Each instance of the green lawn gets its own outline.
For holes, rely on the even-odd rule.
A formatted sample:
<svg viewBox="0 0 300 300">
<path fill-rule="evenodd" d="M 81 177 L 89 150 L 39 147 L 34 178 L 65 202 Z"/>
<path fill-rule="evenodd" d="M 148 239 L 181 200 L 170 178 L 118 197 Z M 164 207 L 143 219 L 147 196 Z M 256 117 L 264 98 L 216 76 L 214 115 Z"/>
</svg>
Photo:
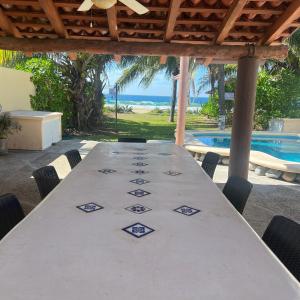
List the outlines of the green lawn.
<svg viewBox="0 0 300 300">
<path fill-rule="evenodd" d="M 169 122 L 169 116 L 164 113 L 161 114 L 148 112 L 150 113 L 132 113 L 118 114 L 118 134 L 115 130 L 115 119 L 113 113 L 106 113 L 104 121 L 105 127 L 103 130 L 87 134 L 80 135 L 81 138 L 102 141 L 110 141 L 115 140 L 119 137 L 125 137 L 129 136 L 134 137 L 143 137 L 147 139 L 174 139 L 174 133 L 176 126 L 176 122 L 172 123 Z M 187 114 L 186 124 L 187 123 L 186 129 L 191 130 L 212 128 L 212 126 L 209 122 L 198 115 L 191 114 Z"/>
</svg>

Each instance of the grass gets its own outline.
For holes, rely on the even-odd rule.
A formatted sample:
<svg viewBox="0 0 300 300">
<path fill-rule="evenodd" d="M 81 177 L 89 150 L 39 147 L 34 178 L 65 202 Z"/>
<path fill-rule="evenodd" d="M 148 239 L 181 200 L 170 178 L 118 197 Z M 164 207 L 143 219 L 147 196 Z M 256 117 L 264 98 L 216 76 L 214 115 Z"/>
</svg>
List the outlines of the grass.
<svg viewBox="0 0 300 300">
<path fill-rule="evenodd" d="M 81 138 L 99 141 L 112 141 L 117 140 L 118 137 L 145 137 L 147 140 L 152 139 L 161 140 L 165 139 L 170 140 L 174 139 L 174 134 L 176 126 L 176 119 L 174 123 L 169 123 L 169 116 L 163 112 L 162 114 L 150 112 L 148 113 L 126 113 L 118 114 L 118 133 L 116 133 L 114 113 L 106 113 L 104 117 L 104 122 L 105 128 L 96 132 L 85 134 L 80 134 L 80 138 Z M 186 114 L 186 130 L 192 130 L 207 129 L 212 128 L 212 124 L 198 115 L 192 114 Z"/>
</svg>

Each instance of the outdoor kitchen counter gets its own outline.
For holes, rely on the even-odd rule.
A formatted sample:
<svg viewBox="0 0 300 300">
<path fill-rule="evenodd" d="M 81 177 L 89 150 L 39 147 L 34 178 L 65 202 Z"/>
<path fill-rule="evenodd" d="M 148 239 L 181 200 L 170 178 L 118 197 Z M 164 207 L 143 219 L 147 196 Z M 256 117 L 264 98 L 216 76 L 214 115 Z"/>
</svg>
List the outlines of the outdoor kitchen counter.
<svg viewBox="0 0 300 300">
<path fill-rule="evenodd" d="M 186 150 L 171 144 L 146 144 L 104 143 L 96 146 L 90 153 L 38 207 L 0 242 L 0 298 L 7 300 L 115 300 L 119 299 L 142 300 L 266 300 L 300 299 L 299 284 L 269 250 L 246 222 L 235 210 L 217 187 L 203 171 Z"/>
</svg>

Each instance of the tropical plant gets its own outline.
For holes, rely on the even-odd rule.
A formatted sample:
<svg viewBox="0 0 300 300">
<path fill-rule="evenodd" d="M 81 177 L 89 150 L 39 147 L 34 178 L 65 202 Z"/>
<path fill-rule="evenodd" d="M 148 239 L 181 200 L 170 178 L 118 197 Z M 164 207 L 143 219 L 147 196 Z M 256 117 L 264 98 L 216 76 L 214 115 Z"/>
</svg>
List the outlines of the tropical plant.
<svg viewBox="0 0 300 300">
<path fill-rule="evenodd" d="M 212 64 L 208 66 L 206 74 L 202 77 L 199 83 L 198 88 L 198 93 L 205 88 L 210 87 L 210 94 L 213 95 L 217 89 L 218 96 L 217 98 L 218 100 L 218 113 L 215 117 L 222 115 L 226 115 L 225 101 L 225 97 L 226 83 L 230 81 L 235 78 L 236 74 L 236 66 L 232 65 L 216 64 Z M 211 106 L 211 114 L 215 114 L 215 109 L 212 109 L 211 103 L 204 109 L 209 109 Z M 206 111 L 203 113 L 207 113 Z"/>
<path fill-rule="evenodd" d="M 117 105 L 117 113 L 133 113 L 133 107 L 128 105 Z M 116 107 L 114 106 L 107 106 L 106 109 L 106 111 L 110 112 L 114 112 L 115 114 L 116 110 Z"/>
<path fill-rule="evenodd" d="M 273 118 L 296 117 L 300 117 L 300 110 L 299 106 L 300 94 L 300 77 L 291 70 L 283 68 L 275 74 L 271 74 L 264 70 L 261 71 L 258 76 L 255 113 L 255 129 L 267 129 L 269 121 Z"/>
<path fill-rule="evenodd" d="M 65 81 L 63 79 L 60 75 L 59 69 L 57 65 L 53 60 L 46 58 L 31 58 L 33 59 L 28 59 L 22 62 L 17 63 L 16 69 L 31 72 L 31 80 L 35 87 L 35 95 L 30 95 L 31 101 L 31 106 L 34 110 L 41 111 L 58 111 L 63 113 L 62 122 L 64 128 L 71 126 L 72 106 L 70 100 L 70 96 L 66 87 Z"/>
<path fill-rule="evenodd" d="M 9 136 L 8 135 L 13 133 L 13 132 L 21 130 L 21 126 L 15 121 L 12 119 L 10 113 L 6 112 L 2 112 L 4 113 L 0 113 L 0 139 L 5 139 Z"/>
<path fill-rule="evenodd" d="M 104 101 L 103 90 L 108 79 L 106 73 L 107 69 L 113 60 L 112 56 L 78 53 L 76 61 L 71 61 L 66 53 L 52 55 L 44 55 L 34 58 L 24 60 L 16 64 L 16 68 L 33 73 L 32 80 L 36 88 L 36 95 L 32 95 L 31 100 L 32 107 L 37 110 L 59 111 L 63 112 L 63 125 L 66 127 L 73 127 L 80 130 L 86 130 L 96 128 L 102 125 L 102 117 Z"/>
</svg>

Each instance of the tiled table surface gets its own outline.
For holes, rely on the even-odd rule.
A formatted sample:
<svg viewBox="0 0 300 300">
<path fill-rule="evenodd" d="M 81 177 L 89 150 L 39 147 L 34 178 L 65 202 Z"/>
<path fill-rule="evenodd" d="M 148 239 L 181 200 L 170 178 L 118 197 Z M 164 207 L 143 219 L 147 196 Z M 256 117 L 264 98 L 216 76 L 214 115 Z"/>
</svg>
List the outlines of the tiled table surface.
<svg viewBox="0 0 300 300">
<path fill-rule="evenodd" d="M 158 300 L 198 300 L 225 299 L 231 300 L 300 299 L 299 285 L 264 245 L 245 221 L 232 207 L 215 185 L 186 151 L 172 144 L 142 144 L 109 143 L 98 145 L 42 203 L 0 243 L 0 298 L 7 300 L 105 300 L 129 299 Z"/>
</svg>

